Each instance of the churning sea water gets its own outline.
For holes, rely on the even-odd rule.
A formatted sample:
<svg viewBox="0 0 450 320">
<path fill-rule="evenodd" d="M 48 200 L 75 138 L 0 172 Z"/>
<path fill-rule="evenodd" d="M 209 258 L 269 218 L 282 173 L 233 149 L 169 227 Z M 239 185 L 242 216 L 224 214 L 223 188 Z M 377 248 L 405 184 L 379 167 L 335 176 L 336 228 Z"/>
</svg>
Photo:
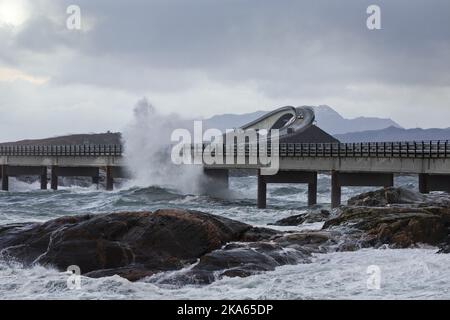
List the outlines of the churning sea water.
<svg viewBox="0 0 450 320">
<path fill-rule="evenodd" d="M 81 277 L 81 289 L 70 290 L 67 286 L 68 274 L 40 266 L 26 268 L 17 263 L 0 259 L 0 298 L 5 299 L 340 299 L 450 299 L 450 255 L 435 254 L 436 248 L 429 247 L 418 249 L 366 249 L 353 252 L 342 252 L 314 255 L 312 263 L 282 266 L 271 272 L 267 272 L 244 278 L 224 278 L 207 285 L 167 285 L 163 278 L 172 276 L 173 272 L 162 273 L 133 283 L 117 276 L 95 279 Z M 93 213 L 150 210 L 173 207 L 199 210 L 234 219 L 254 225 L 271 227 L 267 225 L 285 217 L 306 211 L 307 188 L 302 185 L 268 185 L 268 210 L 255 209 L 256 177 L 230 177 L 230 192 L 216 198 L 203 195 L 186 194 L 167 187 L 130 187 L 125 184 L 111 193 L 94 187 L 63 187 L 56 191 L 38 190 L 38 184 L 30 184 L 12 179 L 10 192 L 0 192 L 0 224 L 36 221 L 43 222 L 60 216 Z M 329 208 L 329 176 L 320 175 L 318 189 L 318 207 Z M 370 275 L 367 268 L 372 265 L 379 267 L 380 275 L 380 287 L 375 288 L 368 286 Z M 412 188 L 416 186 L 415 177 L 403 176 L 396 179 L 396 184 Z M 343 188 L 343 200 L 372 188 Z M 302 228 L 320 228 L 322 223 L 315 223 Z M 283 227 L 295 230 L 303 227 Z"/>
</svg>

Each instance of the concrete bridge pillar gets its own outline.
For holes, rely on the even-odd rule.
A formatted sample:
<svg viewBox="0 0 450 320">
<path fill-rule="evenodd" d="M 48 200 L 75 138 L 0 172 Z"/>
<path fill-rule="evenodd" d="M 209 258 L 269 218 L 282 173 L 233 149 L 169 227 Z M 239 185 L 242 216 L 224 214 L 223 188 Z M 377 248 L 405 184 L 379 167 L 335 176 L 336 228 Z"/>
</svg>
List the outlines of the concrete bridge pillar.
<svg viewBox="0 0 450 320">
<path fill-rule="evenodd" d="M 106 178 L 105 176 L 105 180 L 106 184 L 105 189 L 110 191 L 113 190 L 114 184 L 114 179 L 117 178 L 130 178 L 132 177 L 130 172 L 124 167 L 118 166 L 107 166 L 105 167 L 104 167 Z M 98 172 L 97 172 L 95 176 L 98 176 Z"/>
<path fill-rule="evenodd" d="M 313 181 L 308 183 L 308 205 L 311 206 L 317 204 L 317 172 L 313 172 Z"/>
<path fill-rule="evenodd" d="M 57 166 L 52 166 L 51 169 L 51 189 L 53 190 L 57 190 L 58 188 L 58 176 L 57 172 L 58 168 Z"/>
<path fill-rule="evenodd" d="M 341 203 L 341 186 L 339 183 L 339 172 L 335 171 L 332 171 L 331 176 L 331 207 L 333 208 L 337 207 L 342 204 Z"/>
<path fill-rule="evenodd" d="M 45 190 L 47 189 L 47 167 L 43 167 L 41 168 L 40 183 L 40 189 Z"/>
<path fill-rule="evenodd" d="M 73 167 L 51 166 L 51 188 L 56 191 L 58 187 L 58 177 L 62 176 L 63 177 L 99 177 L 99 167 Z"/>
<path fill-rule="evenodd" d="M 106 190 L 110 191 L 113 190 L 114 180 L 113 175 L 113 171 L 111 166 L 107 166 L 106 169 Z"/>
<path fill-rule="evenodd" d="M 338 207 L 341 203 L 341 186 L 375 186 L 390 187 L 394 185 L 394 177 L 393 173 L 379 173 L 357 172 L 346 172 L 332 171 L 331 178 L 331 204 L 332 208 Z"/>
<path fill-rule="evenodd" d="M 1 165 L 0 172 L 1 172 L 2 184 L 2 190 L 4 191 L 8 191 L 9 187 L 9 177 L 7 171 L 8 166 L 6 165 Z"/>
<path fill-rule="evenodd" d="M 261 209 L 265 209 L 267 204 L 266 196 L 267 192 L 267 184 L 265 178 L 265 176 L 260 174 L 260 169 L 258 169 L 257 180 L 257 208 Z"/>
<path fill-rule="evenodd" d="M 421 173 L 423 174 L 419 174 L 419 191 L 422 193 L 428 193 L 431 191 L 441 191 L 450 192 L 450 175 L 434 174 L 425 174 Z"/>
<path fill-rule="evenodd" d="M 2 176 L 2 190 L 8 190 L 9 186 L 9 177 L 26 176 L 39 176 L 41 184 L 41 189 L 47 189 L 47 168 L 44 166 L 26 166 L 6 165 L 2 165 L 0 171 L 0 176 Z"/>
<path fill-rule="evenodd" d="M 419 183 L 418 181 L 419 187 L 419 192 L 422 193 L 426 194 L 430 192 L 429 186 L 428 183 L 428 174 L 420 173 L 419 176 Z"/>
<path fill-rule="evenodd" d="M 266 208 L 267 183 L 308 183 L 308 205 L 313 205 L 317 203 L 317 172 L 299 171 L 280 171 L 275 175 L 261 175 L 260 170 L 258 170 L 258 187 L 257 202 L 258 208 Z"/>
</svg>

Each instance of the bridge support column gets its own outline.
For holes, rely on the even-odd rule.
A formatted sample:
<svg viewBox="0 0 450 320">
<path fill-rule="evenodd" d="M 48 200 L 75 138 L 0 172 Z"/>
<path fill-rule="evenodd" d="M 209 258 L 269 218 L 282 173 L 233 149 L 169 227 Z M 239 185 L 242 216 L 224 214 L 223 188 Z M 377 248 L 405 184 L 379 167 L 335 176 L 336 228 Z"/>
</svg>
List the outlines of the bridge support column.
<svg viewBox="0 0 450 320">
<path fill-rule="evenodd" d="M 317 172 L 299 171 L 291 170 L 293 171 L 280 171 L 274 175 L 261 175 L 260 170 L 258 170 L 258 208 L 266 208 L 267 183 L 308 183 L 308 205 L 313 205 L 317 203 Z"/>
<path fill-rule="evenodd" d="M 58 184 L 58 177 L 99 177 L 99 167 L 83 166 L 76 167 L 74 166 L 64 166 L 66 167 L 58 166 L 52 166 L 51 171 L 52 172 L 51 177 L 51 186 L 53 190 L 57 190 Z"/>
<path fill-rule="evenodd" d="M 314 172 L 313 175 L 313 181 L 308 183 L 308 205 L 311 206 L 317 204 L 317 172 Z"/>
<path fill-rule="evenodd" d="M 39 176 L 41 184 L 41 189 L 46 189 L 47 185 L 47 168 L 44 166 L 39 166 L 17 165 L 2 165 L 0 171 L 1 172 L 0 176 L 3 176 L 2 183 L 2 190 L 8 190 L 9 184 L 9 177 L 26 176 Z"/>
<path fill-rule="evenodd" d="M 42 171 L 40 177 L 40 189 L 45 190 L 47 189 L 47 167 L 42 167 Z"/>
<path fill-rule="evenodd" d="M 262 175 L 261 176 L 261 171 L 262 170 L 258 169 L 257 180 L 257 207 L 260 209 L 265 209 L 266 207 L 267 187 L 266 180 L 266 176 Z"/>
<path fill-rule="evenodd" d="M 6 165 L 1 165 L 1 170 L 0 168 L 1 173 L 2 183 L 2 190 L 4 191 L 8 191 L 9 187 L 9 177 L 7 171 L 8 166 Z"/>
<path fill-rule="evenodd" d="M 428 174 L 420 173 L 419 176 L 419 192 L 425 194 L 430 192 L 429 186 L 428 183 Z"/>
<path fill-rule="evenodd" d="M 341 203 L 341 186 L 375 186 L 390 187 L 394 185 L 394 177 L 393 173 L 379 173 L 357 172 L 344 172 L 332 171 L 332 177 L 331 204 L 332 208 L 338 207 Z"/>
<path fill-rule="evenodd" d="M 339 183 L 339 173 L 336 171 L 332 171 L 331 176 L 331 207 L 334 208 L 338 207 L 341 203 L 341 186 Z"/>
<path fill-rule="evenodd" d="M 419 174 L 419 191 L 422 193 L 428 193 L 431 191 L 441 191 L 450 192 L 450 175 L 432 174 Z"/>
<path fill-rule="evenodd" d="M 107 166 L 106 169 L 106 190 L 110 191 L 113 190 L 113 186 L 114 182 L 112 168 L 111 166 Z"/>
<path fill-rule="evenodd" d="M 56 166 L 52 166 L 51 169 L 51 189 L 53 190 L 57 190 L 58 188 L 58 176 L 57 171 L 58 167 Z"/>
</svg>

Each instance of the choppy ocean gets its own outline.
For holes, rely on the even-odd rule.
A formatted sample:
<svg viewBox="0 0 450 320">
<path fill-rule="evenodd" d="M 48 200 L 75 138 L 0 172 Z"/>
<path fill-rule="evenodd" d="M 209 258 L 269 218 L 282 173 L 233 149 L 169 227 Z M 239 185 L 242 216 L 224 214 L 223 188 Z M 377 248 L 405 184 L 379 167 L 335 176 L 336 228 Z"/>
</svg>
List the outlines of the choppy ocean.
<svg viewBox="0 0 450 320">
<path fill-rule="evenodd" d="M 344 252 L 315 255 L 312 263 L 278 267 L 275 271 L 263 273 L 245 278 L 224 278 L 206 286 L 185 285 L 181 286 L 162 284 L 164 278 L 171 275 L 162 273 L 133 283 L 117 276 L 95 279 L 81 277 L 81 289 L 70 290 L 66 283 L 68 277 L 66 273 L 40 266 L 25 268 L 18 264 L 0 259 L 0 299 L 203 299 L 417 299 L 450 299 L 450 255 L 435 254 L 437 248 L 427 247 L 419 249 L 366 249 L 354 252 Z M 40 190 L 37 183 L 27 183 L 11 178 L 9 192 L 0 192 L 0 224 L 36 221 L 44 221 L 61 216 L 91 213 L 105 213 L 121 211 L 137 211 L 173 207 L 199 210 L 245 222 L 254 225 L 271 227 L 267 225 L 285 217 L 306 212 L 307 185 L 268 185 L 268 209 L 256 210 L 256 177 L 230 177 L 230 192 L 220 198 L 184 193 L 169 187 L 133 187 L 132 183 L 125 183 L 114 191 L 108 192 L 93 186 L 87 187 L 73 186 L 61 187 L 59 191 Z M 318 206 L 329 209 L 330 179 L 328 175 L 320 175 L 318 187 Z M 368 277 L 367 268 L 370 264 L 380 267 L 381 280 L 379 289 L 370 289 L 367 285 Z M 407 176 L 396 177 L 396 185 L 416 189 L 416 178 Z M 343 201 L 352 196 L 372 188 L 343 188 Z M 303 228 L 321 228 L 321 222 L 301 227 L 282 227 L 287 230 Z"/>
</svg>

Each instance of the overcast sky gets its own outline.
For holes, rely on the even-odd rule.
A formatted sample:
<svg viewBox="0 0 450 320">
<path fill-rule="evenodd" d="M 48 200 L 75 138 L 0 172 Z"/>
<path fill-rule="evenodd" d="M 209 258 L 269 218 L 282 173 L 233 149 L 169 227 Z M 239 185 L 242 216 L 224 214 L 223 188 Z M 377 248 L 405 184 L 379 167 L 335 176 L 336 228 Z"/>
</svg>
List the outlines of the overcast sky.
<svg viewBox="0 0 450 320">
<path fill-rule="evenodd" d="M 114 131 L 121 130 L 131 118 L 134 104 L 144 96 L 163 113 L 175 112 L 185 116 L 208 116 L 220 113 L 243 113 L 289 105 L 329 105 L 346 117 L 368 116 L 389 117 L 406 127 L 450 127 L 450 0 L 331 1 L 267 0 L 151 0 L 95 1 L 0 0 L 0 141 L 43 137 L 68 133 Z M 81 30 L 69 30 L 66 26 L 66 7 L 76 3 L 81 9 Z M 372 3 L 381 7 L 381 30 L 368 30 L 366 26 L 367 8 Z"/>
</svg>

